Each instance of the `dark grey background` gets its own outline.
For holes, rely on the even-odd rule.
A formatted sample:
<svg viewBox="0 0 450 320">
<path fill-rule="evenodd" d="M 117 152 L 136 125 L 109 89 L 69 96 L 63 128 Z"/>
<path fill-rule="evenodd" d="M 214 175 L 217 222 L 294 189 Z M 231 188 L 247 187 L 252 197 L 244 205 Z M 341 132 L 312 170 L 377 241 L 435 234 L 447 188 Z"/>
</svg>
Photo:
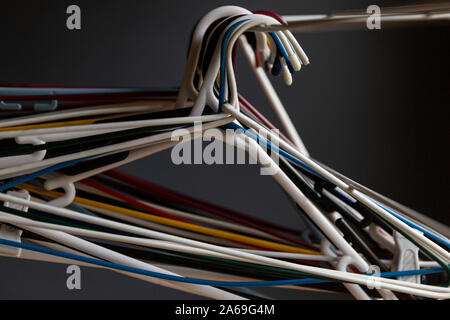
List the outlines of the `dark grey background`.
<svg viewBox="0 0 450 320">
<path fill-rule="evenodd" d="M 292 87 L 288 88 L 277 78 L 274 83 L 308 148 L 313 156 L 363 184 L 448 224 L 448 151 L 449 47 L 449 25 L 421 25 L 414 27 L 392 29 L 304 33 L 296 35 L 309 56 L 312 64 L 296 75 Z M 407 1 L 189 1 L 56 1 L 0 1 L 0 83 L 28 83 L 72 85 L 131 86 L 165 87 L 178 85 L 183 72 L 190 33 L 196 21 L 208 11 L 220 5 L 237 4 L 252 10 L 267 9 L 283 14 L 302 14 L 325 13 L 346 9 L 362 9 L 371 4 L 385 5 L 407 3 Z M 287 225 L 302 224 L 289 200 L 270 177 L 260 176 L 256 166 L 176 166 L 170 163 L 170 154 L 166 152 L 126 166 L 124 170 L 149 180 L 203 199 Z M 0 298 L 62 298 L 134 298 L 138 299 L 197 298 L 191 295 L 156 286 L 109 272 L 82 268 L 82 291 L 66 290 L 65 266 L 15 260 L 3 257 L 0 261 Z M 250 70 L 240 57 L 238 72 L 239 91 L 271 119 L 275 119 Z M 82 31 L 66 30 L 66 6 L 76 4 L 82 8 Z M 275 289 L 275 296 L 290 298 L 339 297 L 297 292 L 282 293 Z"/>
</svg>

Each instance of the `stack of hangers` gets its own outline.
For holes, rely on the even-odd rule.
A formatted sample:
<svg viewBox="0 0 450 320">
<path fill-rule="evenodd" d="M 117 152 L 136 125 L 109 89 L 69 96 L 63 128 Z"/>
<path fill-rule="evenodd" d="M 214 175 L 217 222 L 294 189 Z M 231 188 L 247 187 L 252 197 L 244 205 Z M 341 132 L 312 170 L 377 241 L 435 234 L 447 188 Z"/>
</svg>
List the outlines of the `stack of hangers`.
<svg viewBox="0 0 450 320">
<path fill-rule="evenodd" d="M 287 24 L 281 16 L 268 11 L 250 12 L 242 8 L 227 6 L 213 10 L 198 22 L 192 36 L 187 64 L 180 89 L 160 90 L 136 88 L 78 88 L 31 86 L 4 86 L 0 88 L 0 254 L 21 258 L 106 268 L 146 281 L 216 299 L 267 298 L 257 291 L 257 287 L 272 286 L 300 290 L 349 291 L 356 299 L 414 299 L 418 298 L 449 299 L 449 228 L 360 185 L 319 162 L 310 155 L 271 84 L 267 74 L 281 75 L 287 85 L 291 85 L 294 74 L 309 63 L 307 56 L 288 28 L 276 28 Z M 199 121 L 203 131 L 213 128 L 231 131 L 232 139 L 223 141 L 253 154 L 264 167 L 273 169 L 272 176 L 292 199 L 308 228 L 301 230 L 281 226 L 181 194 L 116 170 L 120 166 L 170 148 L 179 143 L 170 138 L 176 130 L 183 129 L 184 141 L 192 140 Z M 282 134 L 275 134 L 275 126 L 238 92 L 234 71 L 234 56 L 238 43 L 282 124 Z"/>
</svg>

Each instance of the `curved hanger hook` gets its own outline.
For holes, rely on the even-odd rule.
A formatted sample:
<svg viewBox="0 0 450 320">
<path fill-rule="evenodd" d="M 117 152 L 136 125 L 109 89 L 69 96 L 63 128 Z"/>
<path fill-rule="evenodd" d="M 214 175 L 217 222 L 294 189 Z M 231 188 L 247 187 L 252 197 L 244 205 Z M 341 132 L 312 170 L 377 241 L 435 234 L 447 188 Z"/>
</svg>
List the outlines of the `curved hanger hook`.
<svg viewBox="0 0 450 320">
<path fill-rule="evenodd" d="M 193 82 L 195 74 L 195 70 L 197 66 L 200 54 L 201 47 L 204 36 L 209 26 L 215 21 L 221 18 L 234 15 L 251 14 L 251 12 L 246 9 L 236 6 L 222 6 L 211 11 L 200 20 L 197 25 L 192 36 L 189 53 L 185 70 L 176 103 L 176 107 L 181 107 L 185 105 L 187 99 L 196 97 L 198 93 L 197 89 L 194 87 Z"/>
<path fill-rule="evenodd" d="M 345 286 L 350 292 L 353 296 L 359 300 L 372 300 L 360 286 L 355 284 L 350 284 L 349 283 L 345 284 Z M 351 256 L 343 256 L 339 261 L 337 265 L 336 264 L 336 269 L 340 271 L 347 271 L 348 267 L 356 262 Z"/>
<path fill-rule="evenodd" d="M 208 104 L 216 110 L 218 109 L 218 100 L 213 91 L 215 81 L 220 68 L 221 52 L 222 43 L 218 42 L 214 54 L 212 58 L 201 88 L 195 101 L 191 115 L 200 115 L 202 112 L 205 105 Z M 262 15 L 257 15 L 250 13 L 250 14 L 239 17 L 229 23 L 228 27 L 221 33 L 221 38 L 224 38 L 229 28 L 236 27 L 236 32 L 229 38 L 227 45 L 227 52 L 230 52 L 234 44 L 244 32 L 253 27 L 264 24 L 280 24 L 274 18 Z M 231 55 L 229 54 L 225 58 L 229 60 L 227 64 L 229 82 L 234 85 L 231 87 L 233 94 L 232 95 L 237 102 L 237 91 L 233 68 L 231 65 Z M 236 26 L 240 23 L 246 21 L 242 25 Z M 233 106 L 238 107 L 235 102 Z"/>
<path fill-rule="evenodd" d="M 62 208 L 67 206 L 71 204 L 73 201 L 75 197 L 76 193 L 76 189 L 73 183 L 67 183 L 67 184 L 60 186 L 60 187 L 64 189 L 65 193 L 63 196 L 49 201 L 48 202 L 47 204 L 50 205 L 57 207 L 61 207 Z M 50 190 L 52 190 L 47 187 L 47 183 L 44 184 L 45 189 Z"/>
<path fill-rule="evenodd" d="M 31 162 L 34 162 L 43 160 L 46 154 L 47 150 L 41 150 L 35 152 L 31 154 L 26 155 L 12 156 L 0 158 L 0 168 L 6 168 L 11 166 L 15 166 Z M 16 143 L 21 144 L 27 144 L 38 145 L 45 144 L 45 141 L 41 140 L 36 137 L 30 136 L 26 136 L 22 137 L 16 137 L 15 139 Z"/>
</svg>

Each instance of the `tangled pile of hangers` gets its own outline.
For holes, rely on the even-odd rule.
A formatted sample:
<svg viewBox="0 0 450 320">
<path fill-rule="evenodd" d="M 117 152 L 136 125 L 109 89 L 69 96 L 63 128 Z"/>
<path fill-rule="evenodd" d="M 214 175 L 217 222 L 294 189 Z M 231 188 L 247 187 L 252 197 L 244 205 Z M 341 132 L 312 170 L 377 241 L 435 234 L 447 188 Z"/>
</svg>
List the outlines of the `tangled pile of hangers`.
<svg viewBox="0 0 450 320">
<path fill-rule="evenodd" d="M 240 7 L 226 6 L 211 11 L 198 22 L 192 35 L 187 65 L 180 89 L 163 91 L 129 88 L 78 88 L 11 85 L 0 87 L 0 254 L 20 258 L 105 268 L 153 283 L 215 299 L 271 298 L 258 291 L 258 287 L 274 286 L 298 290 L 349 291 L 356 299 L 450 299 L 449 279 L 449 228 L 362 186 L 324 165 L 310 156 L 267 76 L 280 74 L 289 86 L 294 74 L 309 63 L 307 56 L 288 28 L 273 28 L 287 25 L 281 16 L 268 11 L 250 12 Z M 185 129 L 187 139 L 192 139 L 197 121 L 202 121 L 202 130 L 213 128 L 234 130 L 233 142 L 244 150 L 257 149 L 259 160 L 276 168 L 273 178 L 295 202 L 298 212 L 308 227 L 304 230 L 284 227 L 184 195 L 122 172 L 115 168 L 175 146 L 170 134 L 179 127 Z M 239 45 L 282 124 L 282 135 L 274 135 L 272 123 L 238 93 L 234 70 L 234 57 Z M 275 163 L 269 153 L 279 154 L 279 163 Z"/>
</svg>

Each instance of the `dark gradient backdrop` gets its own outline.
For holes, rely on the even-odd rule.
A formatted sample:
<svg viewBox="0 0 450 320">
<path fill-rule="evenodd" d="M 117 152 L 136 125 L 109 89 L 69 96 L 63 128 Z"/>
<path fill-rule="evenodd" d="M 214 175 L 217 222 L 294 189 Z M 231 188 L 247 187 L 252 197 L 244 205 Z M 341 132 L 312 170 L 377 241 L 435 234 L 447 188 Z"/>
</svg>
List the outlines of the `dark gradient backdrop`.
<svg viewBox="0 0 450 320">
<path fill-rule="evenodd" d="M 448 131 L 449 83 L 449 27 L 444 25 L 422 26 L 392 29 L 305 33 L 296 34 L 310 58 L 312 64 L 296 75 L 292 87 L 288 88 L 277 78 L 274 83 L 306 144 L 313 156 L 358 181 L 413 208 L 448 224 Z M 165 87 L 178 85 L 183 73 L 189 36 L 196 21 L 208 11 L 220 5 L 235 4 L 251 9 L 268 9 L 284 14 L 302 14 L 325 13 L 346 9 L 362 9 L 371 4 L 385 5 L 403 3 L 396 1 L 236 1 L 86 1 L 19 1 L 0 1 L 0 83 L 36 83 L 40 84 Z M 261 177 L 256 166 L 174 166 L 167 152 L 126 166 L 124 170 L 165 186 L 232 208 L 281 223 L 293 225 L 301 223 L 289 200 L 270 177 Z M 66 290 L 66 266 L 14 260 L 3 257 L 0 261 L 0 298 L 143 298 L 197 298 L 190 295 L 159 287 L 109 272 L 82 268 L 82 291 Z M 238 67 L 238 84 L 241 92 L 273 120 L 273 115 L 249 68 L 240 57 Z M 65 8 L 71 4 L 78 4 L 82 10 L 82 31 L 67 31 Z M 273 289 L 277 297 L 295 298 L 336 297 L 323 294 L 305 294 L 294 292 L 283 294 Z"/>
</svg>

